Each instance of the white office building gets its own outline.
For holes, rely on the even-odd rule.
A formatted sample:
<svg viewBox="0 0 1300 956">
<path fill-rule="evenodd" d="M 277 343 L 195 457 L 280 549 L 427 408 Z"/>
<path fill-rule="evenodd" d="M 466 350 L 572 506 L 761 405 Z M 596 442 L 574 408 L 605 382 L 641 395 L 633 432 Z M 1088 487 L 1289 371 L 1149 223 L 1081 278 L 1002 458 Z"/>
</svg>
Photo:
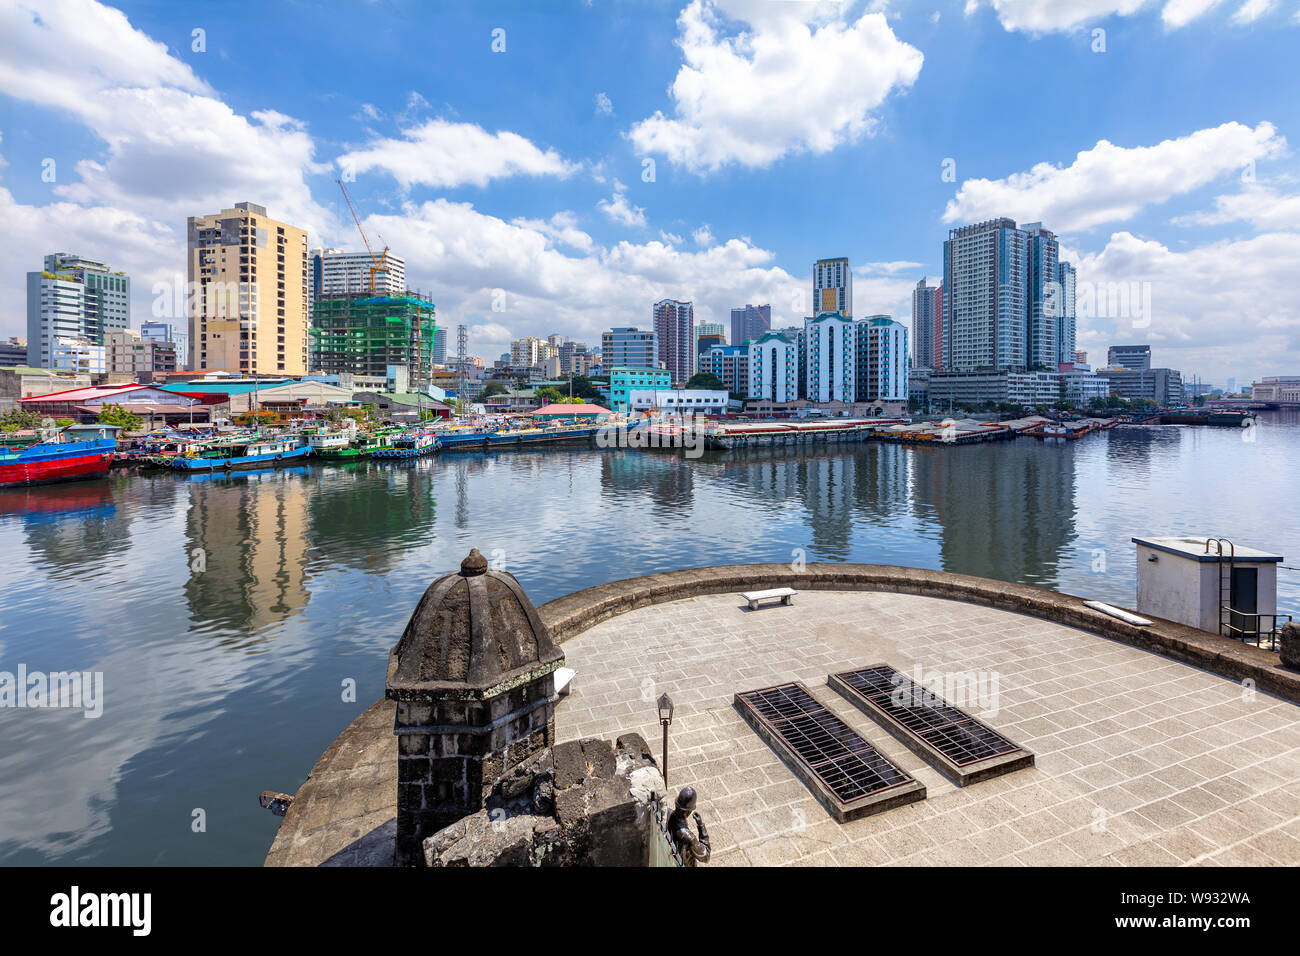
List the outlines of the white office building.
<svg viewBox="0 0 1300 956">
<path fill-rule="evenodd" d="M 780 331 L 769 331 L 748 344 L 748 383 L 747 396 L 751 399 L 762 399 L 776 403 L 795 402 L 799 396 L 799 379 L 798 344 L 793 338 Z"/>
<path fill-rule="evenodd" d="M 55 337 L 50 347 L 50 368 L 57 370 L 81 374 L 102 374 L 108 372 L 108 346 L 95 344 L 87 338 L 73 337 Z"/>
<path fill-rule="evenodd" d="M 855 398 L 856 374 L 856 338 L 854 321 L 842 314 L 832 311 L 819 314 L 805 322 L 806 350 L 806 399 L 815 403 L 834 402 L 853 402 Z"/>
<path fill-rule="evenodd" d="M 724 414 L 727 410 L 729 397 L 727 390 L 667 388 L 663 389 L 633 389 L 629 390 L 628 407 L 632 413 L 655 411 L 661 414 Z"/>
<path fill-rule="evenodd" d="M 909 334 L 906 326 L 887 315 L 865 317 L 855 323 L 857 357 L 856 363 L 855 400 L 870 402 L 906 402 L 908 398 L 909 352 Z"/>
<path fill-rule="evenodd" d="M 27 273 L 27 362 L 32 367 L 55 368 L 54 357 L 58 339 L 83 340 L 94 346 L 105 346 L 108 333 L 129 327 L 130 303 L 130 278 L 121 272 L 112 272 L 105 263 L 66 253 L 44 256 L 42 271 Z"/>
<path fill-rule="evenodd" d="M 313 299 L 324 296 L 371 296 L 371 269 L 376 268 L 375 262 L 368 253 L 346 252 L 342 250 L 318 248 L 310 253 L 310 280 Z M 406 293 L 405 259 L 390 252 L 382 255 L 382 267 L 375 272 L 374 296 L 402 296 Z"/>
</svg>

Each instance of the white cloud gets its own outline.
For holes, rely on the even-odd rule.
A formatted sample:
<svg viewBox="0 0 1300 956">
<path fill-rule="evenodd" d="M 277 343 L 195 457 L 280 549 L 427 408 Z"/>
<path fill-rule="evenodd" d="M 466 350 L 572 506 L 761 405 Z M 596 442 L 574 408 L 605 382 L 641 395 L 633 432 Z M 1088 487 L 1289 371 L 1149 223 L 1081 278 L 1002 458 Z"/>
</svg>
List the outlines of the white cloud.
<svg viewBox="0 0 1300 956">
<path fill-rule="evenodd" d="M 542 150 L 524 137 L 506 130 L 493 134 L 474 124 L 452 122 L 442 119 L 430 119 L 419 125 L 402 131 L 402 138 L 380 138 L 338 157 L 339 166 L 358 174 L 377 169 L 392 175 L 405 190 L 416 184 L 448 189 L 463 185 L 487 186 L 491 180 L 521 175 L 567 177 L 579 168 L 552 149 Z"/>
<path fill-rule="evenodd" d="M 692 237 L 695 243 L 699 246 L 707 246 L 713 244 L 714 238 L 708 224 L 704 224 L 692 232 Z"/>
<path fill-rule="evenodd" d="M 1151 283 L 1151 313 L 1148 324 L 1135 327 L 1131 318 L 1080 319 L 1079 346 L 1091 352 L 1139 334 L 1152 344 L 1154 364 L 1192 371 L 1219 385 L 1229 376 L 1286 374 L 1300 350 L 1300 304 L 1295 295 L 1295 263 L 1300 260 L 1300 232 L 1272 232 L 1244 240 L 1222 240 L 1177 252 L 1158 242 L 1117 231 L 1098 254 L 1061 253 L 1077 263 L 1079 280 L 1100 289 L 1115 283 Z"/>
<path fill-rule="evenodd" d="M 913 273 L 924 268 L 924 263 L 902 260 L 893 261 L 868 262 L 854 269 L 855 275 L 870 275 L 881 273 L 892 275 L 901 272 L 909 272 Z"/>
<path fill-rule="evenodd" d="M 545 335 L 558 329 L 593 346 L 604 329 L 621 324 L 647 326 L 653 302 L 666 297 L 695 301 L 697 321 L 727 321 L 730 308 L 738 302 L 770 302 L 781 325 L 802 319 L 788 311 L 798 292 L 806 299 L 805 281 L 773 265 L 774 254 L 737 238 L 692 251 L 684 251 L 656 238 L 644 243 L 621 242 L 577 255 L 558 247 L 548 229 L 537 229 L 530 221 L 507 222 L 475 210 L 471 204 L 440 200 L 407 205 L 398 216 L 371 215 L 364 221 L 368 231 L 382 233 L 394 249 L 420 249 L 419 260 L 408 257 L 408 281 L 433 296 L 440 318 L 451 326 L 463 322 L 470 326 L 470 352 L 490 358 L 507 349 L 512 338 L 528 334 Z M 493 311 L 494 290 L 504 290 L 504 312 Z"/>
<path fill-rule="evenodd" d="M 822 5 L 783 3 L 748 3 L 732 0 L 726 11 L 749 22 L 751 29 L 734 36 L 723 36 L 720 12 L 712 0 L 692 0 L 678 17 L 678 41 L 685 61 L 670 88 L 675 115 L 667 116 L 661 111 L 634 125 L 627 133 L 639 152 L 660 154 L 696 172 L 712 171 L 730 163 L 764 168 L 787 154 L 801 152 L 823 153 L 875 131 L 879 120 L 872 114 L 894 90 L 908 88 L 919 75 L 923 59 L 920 51 L 896 38 L 882 13 L 867 13 L 851 24 L 833 18 L 807 22 L 828 12 Z"/>
<path fill-rule="evenodd" d="M 1080 152 L 1071 166 L 1059 167 L 1045 162 L 1001 180 L 978 179 L 966 180 L 944 210 L 943 222 L 972 222 L 1003 215 L 1020 220 L 1039 220 L 1058 233 L 1082 230 L 1102 223 L 1127 220 L 1143 208 L 1191 191 L 1245 167 L 1250 162 L 1279 155 L 1286 150 L 1286 141 L 1265 121 L 1254 128 L 1231 122 L 1147 147 L 1122 148 L 1102 139 L 1091 149 Z"/>
<path fill-rule="evenodd" d="M 1233 15 L 1233 21 L 1239 24 L 1248 24 L 1270 13 L 1277 5 L 1277 0 L 1246 0 Z M 1300 18 L 1300 10 L 1296 15 Z"/>
<path fill-rule="evenodd" d="M 1158 0 L 987 0 L 1006 30 L 1036 33 L 1063 32 L 1098 23 L 1112 16 L 1131 16 L 1159 6 L 1162 21 L 1169 29 L 1178 29 L 1203 17 L 1222 4 L 1225 0 L 1164 0 L 1163 4 Z M 1233 18 L 1238 23 L 1252 22 L 1275 7 L 1276 0 L 1246 0 Z M 966 11 L 968 15 L 980 6 L 980 0 L 967 0 Z"/>
<path fill-rule="evenodd" d="M 1162 19 L 1166 25 L 1172 28 L 1179 28 L 1202 16 L 1224 1 L 1222 0 L 1168 0 L 1162 10 Z"/>
<path fill-rule="evenodd" d="M 1194 213 L 1171 220 L 1176 225 L 1216 225 L 1238 221 L 1247 221 L 1258 230 L 1300 230 L 1300 194 L 1284 195 L 1272 186 L 1259 184 L 1246 187 L 1239 193 L 1215 197 L 1215 211 Z"/>
<path fill-rule="evenodd" d="M 615 180 L 613 196 L 607 200 L 601 199 L 596 206 L 607 215 L 612 221 L 634 227 L 644 227 L 647 223 L 643 207 L 633 205 L 627 198 L 627 186 L 620 181 Z"/>
<path fill-rule="evenodd" d="M 165 46 L 132 27 L 123 12 L 89 0 L 13 0 L 0 6 L 0 34 L 5 35 L 4 56 L 0 58 L 0 90 L 15 98 L 84 115 L 100 108 L 94 101 L 99 92 L 117 87 L 169 87 L 199 94 L 211 94 L 211 89 L 185 64 L 170 55 Z"/>
<path fill-rule="evenodd" d="M 613 115 L 613 110 L 612 102 L 607 94 L 603 92 L 599 92 L 595 98 L 595 112 L 600 115 Z"/>
<path fill-rule="evenodd" d="M 670 245 L 681 245 L 684 241 L 682 236 L 661 230 L 659 230 L 659 235 L 664 242 Z"/>
<path fill-rule="evenodd" d="M 532 220 L 520 217 L 512 220 L 513 224 L 538 232 L 557 242 L 585 252 L 591 251 L 596 245 L 590 235 L 578 228 L 576 216 L 570 211 L 556 212 L 549 220 Z"/>
<path fill-rule="evenodd" d="M 6 292 L 2 320 L 12 334 L 25 328 L 23 274 L 40 263 L 30 257 L 59 249 L 101 259 L 132 274 L 135 318 L 149 316 L 152 279 L 184 270 L 185 217 L 224 209 L 241 200 L 266 205 L 270 214 L 320 234 L 336 227 L 335 215 L 314 201 L 305 177 L 324 168 L 314 160 L 314 142 L 300 121 L 268 109 L 241 116 L 219 100 L 188 66 L 131 25 L 122 12 L 85 0 L 52 0 L 35 5 L 23 0 L 0 7 L 0 28 L 6 37 L 4 58 L 0 59 L 0 94 L 72 115 L 104 143 L 103 151 L 68 168 L 59 165 L 53 191 L 56 201 L 44 206 L 17 205 L 7 193 L 6 239 L 15 251 L 0 263 L 0 287 Z"/>
</svg>

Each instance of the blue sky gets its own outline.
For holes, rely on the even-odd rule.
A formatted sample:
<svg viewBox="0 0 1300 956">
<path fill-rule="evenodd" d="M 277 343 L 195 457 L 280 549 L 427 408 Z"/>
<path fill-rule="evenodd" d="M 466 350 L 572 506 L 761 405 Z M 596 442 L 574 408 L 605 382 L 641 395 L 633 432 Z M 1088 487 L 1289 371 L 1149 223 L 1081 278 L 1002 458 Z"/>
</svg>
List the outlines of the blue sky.
<svg viewBox="0 0 1300 956">
<path fill-rule="evenodd" d="M 184 219 L 248 200 L 310 231 L 312 245 L 361 246 L 334 182 L 344 167 L 368 229 L 406 258 L 409 283 L 431 294 L 445 323 L 470 325 L 471 351 L 493 358 L 516 336 L 560 332 L 596 345 L 603 327 L 649 323 L 651 302 L 665 296 L 695 300 L 698 321 L 726 321 L 730 306 L 770 301 L 779 323 L 806 313 L 813 259 L 848 254 L 855 269 L 855 311 L 910 317 L 910 286 L 940 271 L 941 244 L 950 226 L 1002 214 L 1054 228 L 1097 304 L 1080 321 L 1080 344 L 1096 362 L 1110 342 L 1151 341 L 1156 360 L 1215 383 L 1300 371 L 1300 176 L 1292 143 L 1300 134 L 1295 54 L 1300 47 L 1300 6 L 1293 0 L 1026 0 L 808 3 L 777 0 L 294 3 L 173 4 L 15 1 L 0 16 L 5 49 L 0 69 L 0 212 L 7 226 L 0 272 L 0 335 L 25 334 L 23 276 L 48 251 L 69 251 L 106 260 L 133 275 L 137 324 L 156 311 L 155 287 L 184 271 Z"/>
</svg>

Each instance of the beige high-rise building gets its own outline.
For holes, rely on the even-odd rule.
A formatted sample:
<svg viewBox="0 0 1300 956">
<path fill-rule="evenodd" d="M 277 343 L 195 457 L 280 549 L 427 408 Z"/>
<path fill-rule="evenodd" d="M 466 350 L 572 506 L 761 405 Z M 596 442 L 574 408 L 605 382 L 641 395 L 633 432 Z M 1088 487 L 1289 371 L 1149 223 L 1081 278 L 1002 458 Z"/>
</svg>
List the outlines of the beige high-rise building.
<svg viewBox="0 0 1300 956">
<path fill-rule="evenodd" d="M 188 276 L 191 288 L 189 326 L 189 369 L 246 374 L 299 375 L 308 373 L 308 258 L 307 231 L 269 218 L 262 206 L 244 201 L 217 214 L 188 218 Z"/>
</svg>

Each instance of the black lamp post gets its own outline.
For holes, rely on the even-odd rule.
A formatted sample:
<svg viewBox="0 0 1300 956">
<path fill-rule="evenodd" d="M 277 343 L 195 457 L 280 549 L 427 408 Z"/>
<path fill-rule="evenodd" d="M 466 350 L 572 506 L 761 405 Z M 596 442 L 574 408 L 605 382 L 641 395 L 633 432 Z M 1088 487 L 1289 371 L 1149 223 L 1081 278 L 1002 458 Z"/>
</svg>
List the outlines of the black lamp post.
<svg viewBox="0 0 1300 956">
<path fill-rule="evenodd" d="M 668 727 L 671 722 L 673 713 L 673 704 L 669 696 L 665 693 L 659 697 L 657 704 L 659 717 L 663 732 L 662 755 L 663 766 L 662 770 L 665 786 L 668 781 Z"/>
</svg>

